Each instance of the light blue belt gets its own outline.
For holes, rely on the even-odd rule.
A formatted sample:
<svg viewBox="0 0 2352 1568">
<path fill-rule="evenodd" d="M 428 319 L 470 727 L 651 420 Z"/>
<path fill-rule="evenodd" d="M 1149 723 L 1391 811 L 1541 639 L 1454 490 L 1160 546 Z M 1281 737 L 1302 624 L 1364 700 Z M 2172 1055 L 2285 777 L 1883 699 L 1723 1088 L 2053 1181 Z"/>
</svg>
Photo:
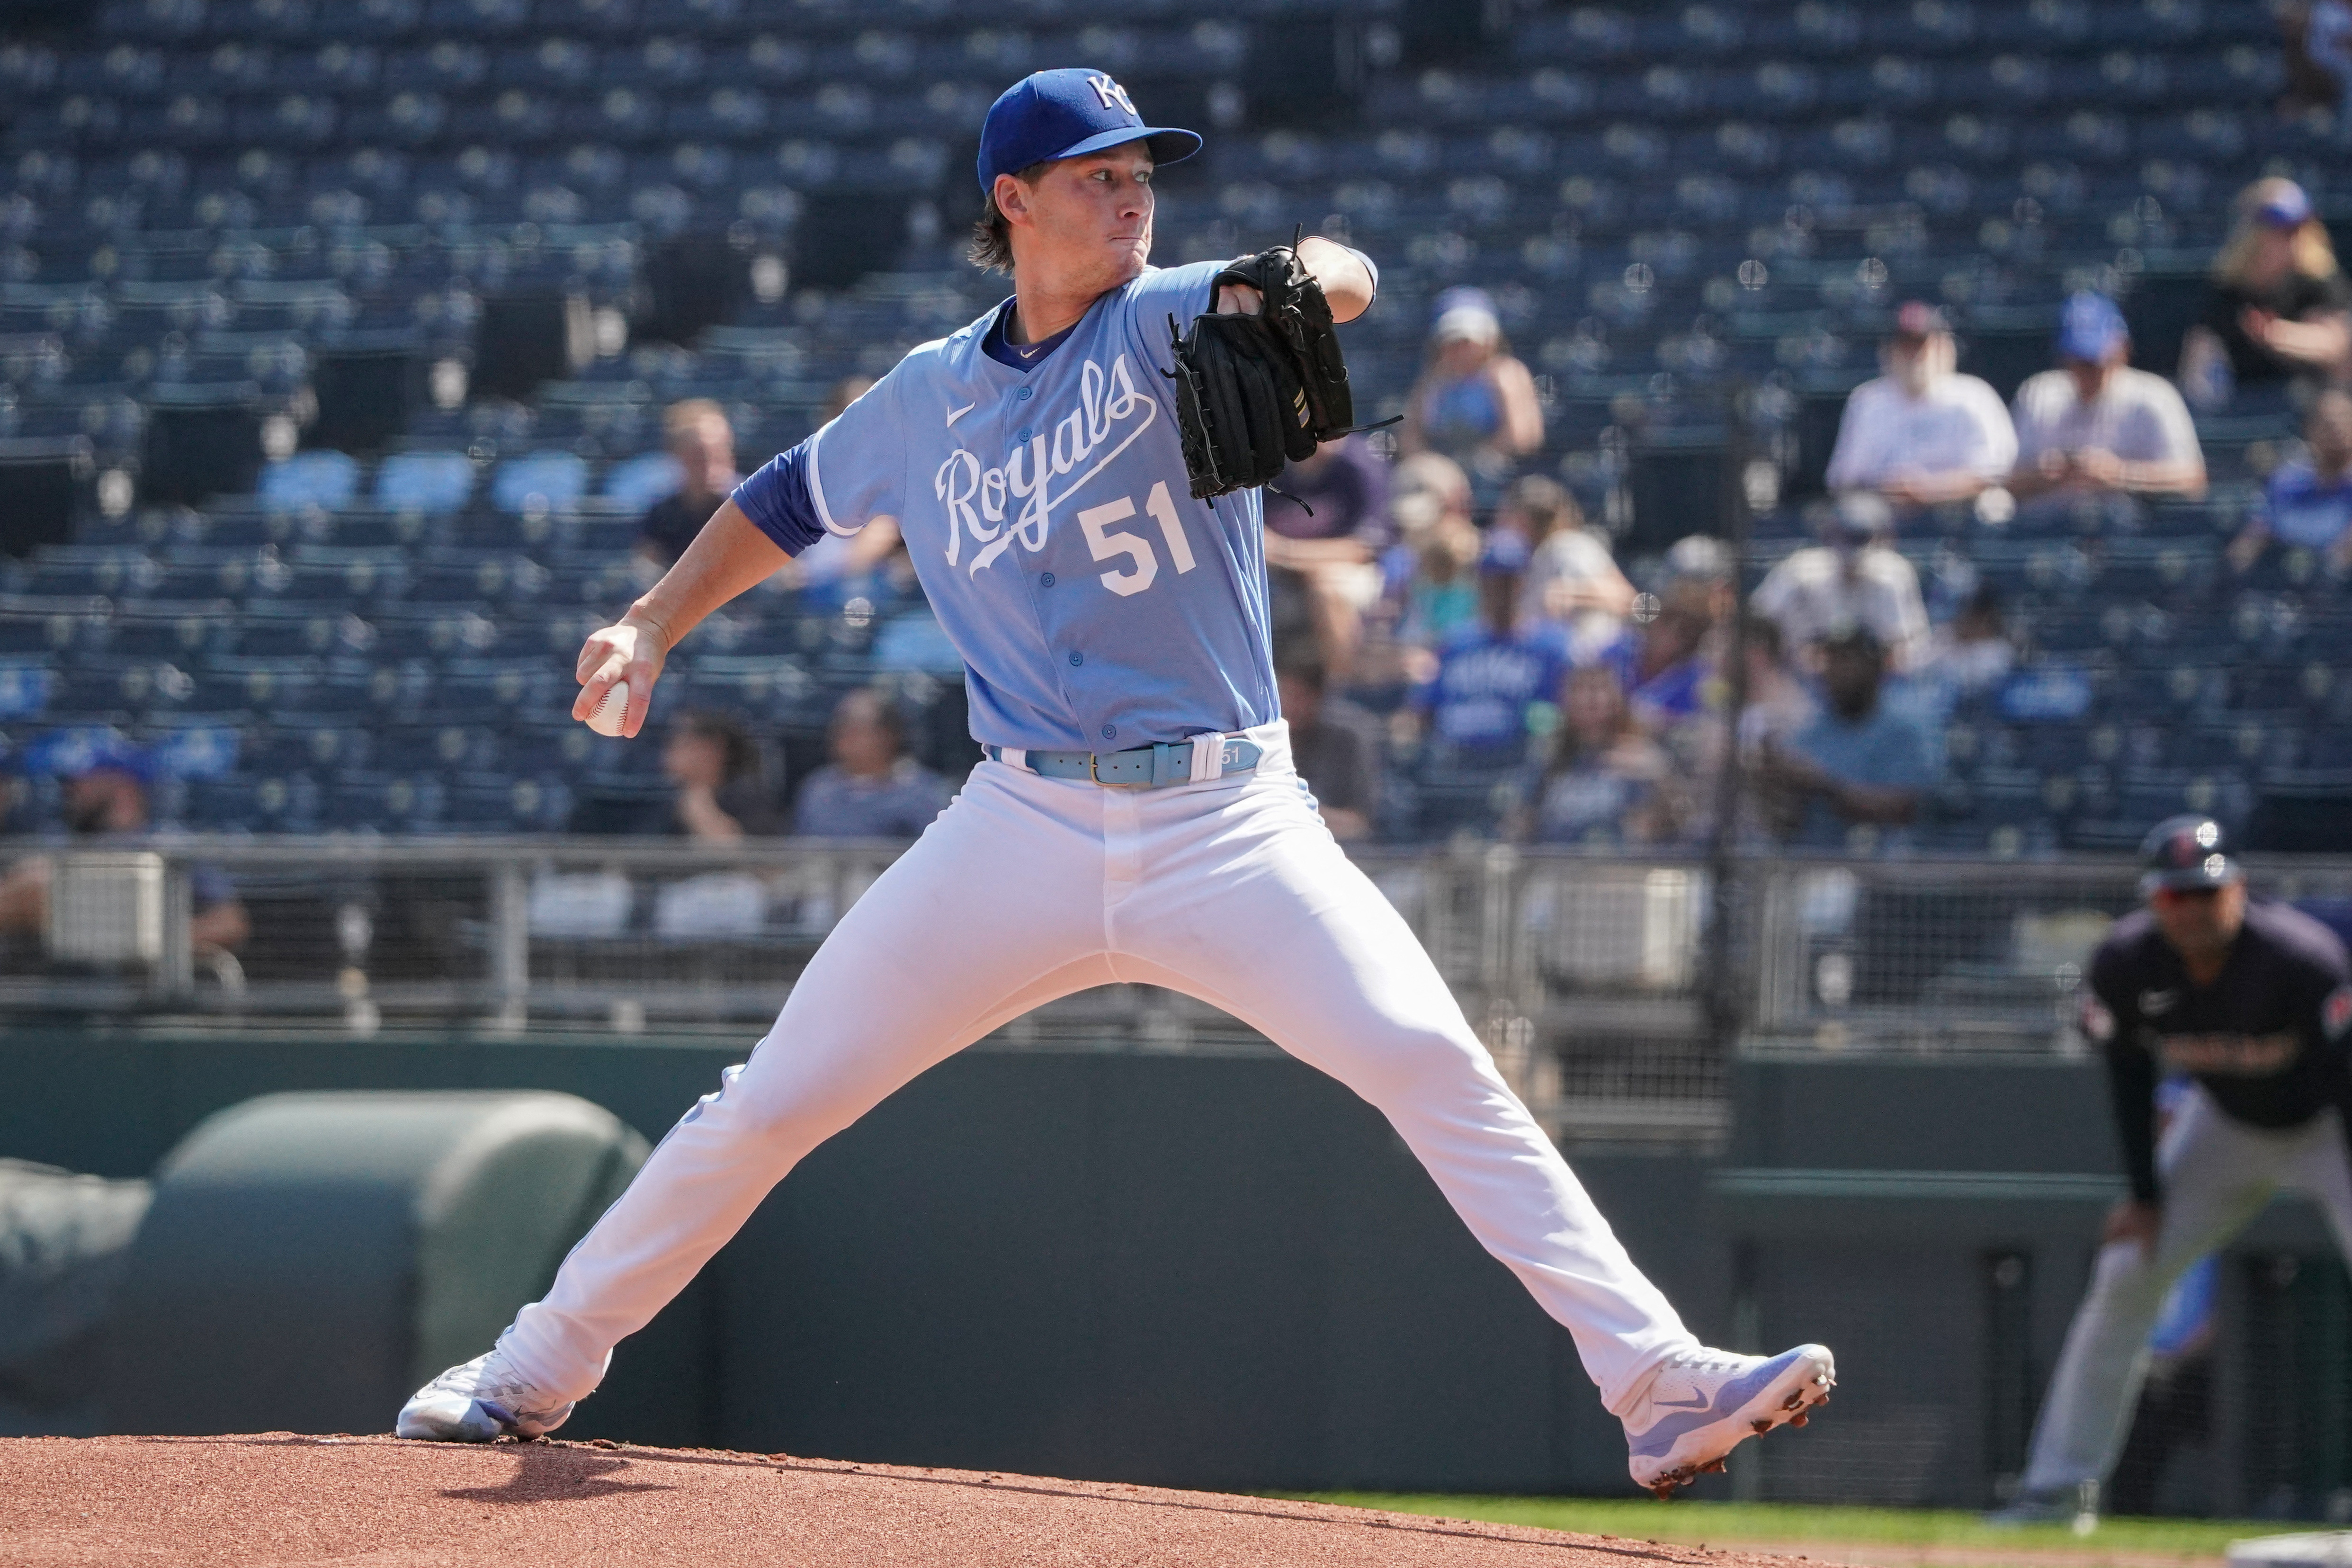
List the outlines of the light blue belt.
<svg viewBox="0 0 2352 1568">
<path fill-rule="evenodd" d="M 1048 777 L 1094 782 L 1100 784 L 1156 788 L 1247 772 L 1256 767 L 1264 752 L 1259 745 L 1244 738 L 1208 732 L 1183 742 L 1160 744 L 1112 753 L 1065 751 L 1040 751 L 989 745 L 982 748 L 989 758 Z"/>
</svg>

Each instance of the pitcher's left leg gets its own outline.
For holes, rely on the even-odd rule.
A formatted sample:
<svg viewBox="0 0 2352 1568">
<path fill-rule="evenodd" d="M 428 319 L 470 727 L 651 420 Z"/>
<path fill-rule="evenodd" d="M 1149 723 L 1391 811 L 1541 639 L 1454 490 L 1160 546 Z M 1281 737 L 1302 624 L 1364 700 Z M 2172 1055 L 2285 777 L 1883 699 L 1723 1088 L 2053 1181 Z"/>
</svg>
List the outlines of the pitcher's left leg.
<svg viewBox="0 0 2352 1568">
<path fill-rule="evenodd" d="M 1114 965 L 1122 977 L 1181 989 L 1233 1013 L 1292 1054 L 1344 1083 L 1386 1116 L 1484 1247 L 1518 1277 L 1547 1312 L 1569 1330 L 1608 1407 L 1622 1415 L 1662 1361 L 1697 1345 L 1670 1304 L 1634 1265 L 1559 1152 L 1506 1083 L 1411 929 L 1342 852 L 1293 790 L 1255 784 L 1218 796 L 1197 791 L 1186 802 L 1131 796 L 1118 803 L 1140 843 L 1136 887 L 1112 908 Z"/>
<path fill-rule="evenodd" d="M 1548 1313 L 1568 1329 L 1607 1407 L 1625 1424 L 1632 1479 L 1663 1497 L 1722 1462 L 1737 1443 L 1783 1425 L 1801 1425 L 1834 1384 L 1833 1360 L 1822 1346 L 1806 1344 L 1768 1360 L 1701 1347 L 1658 1289 L 1636 1268 L 1551 1142 L 1504 1081 L 1410 928 L 1342 852 L 1296 791 L 1268 782 L 1185 812 L 1132 802 L 1138 845 L 1133 888 L 1111 905 L 1113 966 L 1123 978 L 1169 985 L 1225 1008 L 1297 1057 L 1339 1079 L 1384 1113 L 1482 1245 L 1517 1275 Z M 1117 865 L 1122 806 L 1113 810 L 1106 845 Z"/>
</svg>

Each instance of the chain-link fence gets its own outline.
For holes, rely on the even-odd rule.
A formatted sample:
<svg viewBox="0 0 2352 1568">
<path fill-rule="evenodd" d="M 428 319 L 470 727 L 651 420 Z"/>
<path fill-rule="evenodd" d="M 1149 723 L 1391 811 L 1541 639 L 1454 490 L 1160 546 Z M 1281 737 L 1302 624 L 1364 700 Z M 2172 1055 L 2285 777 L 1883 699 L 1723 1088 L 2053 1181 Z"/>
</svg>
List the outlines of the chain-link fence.
<svg viewBox="0 0 2352 1568">
<path fill-rule="evenodd" d="M 2137 901 L 2136 870 L 2125 860 L 1633 860 L 1482 843 L 1427 850 L 1365 852 L 1360 863 L 1414 929 L 1511 1078 L 1557 1131 L 1581 1143 L 1706 1144 L 1725 1128 L 1724 1067 L 1732 1051 L 2064 1052 L 2074 1049 L 2074 1001 L 2087 958 L 2110 922 Z M 46 925 L 12 937 L 0 967 L 0 1016 L 76 1014 L 321 1022 L 363 1032 L 395 1023 L 520 1030 L 537 1023 L 642 1030 L 763 1025 L 834 923 L 902 849 L 898 844 L 779 840 L 704 847 L 667 840 L 180 838 L 48 856 Z M 1154 1049 L 1247 1048 L 1253 1037 L 1213 1009 L 1146 986 L 1083 993 L 1008 1029 L 1008 1040 Z M 2263 889 L 2310 901 L 2352 897 L 2352 862 L 2305 860 L 2255 869 Z"/>
</svg>

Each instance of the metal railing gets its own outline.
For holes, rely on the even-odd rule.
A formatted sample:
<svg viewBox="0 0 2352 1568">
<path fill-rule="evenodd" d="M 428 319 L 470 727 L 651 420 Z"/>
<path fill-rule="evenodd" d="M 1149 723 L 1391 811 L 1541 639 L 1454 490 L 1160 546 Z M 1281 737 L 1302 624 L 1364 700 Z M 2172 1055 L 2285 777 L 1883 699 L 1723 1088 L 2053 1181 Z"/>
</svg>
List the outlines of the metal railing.
<svg viewBox="0 0 2352 1568">
<path fill-rule="evenodd" d="M 1849 860 L 1738 855 L 1717 862 L 1629 858 L 1468 843 L 1443 848 L 1362 851 L 1357 861 L 1415 931 L 1507 1073 L 1556 1129 L 1590 1141 L 1707 1141 L 1724 1127 L 1723 1074 L 1734 1043 L 1749 1051 L 2069 1052 L 2081 973 L 2106 925 L 2137 901 L 2136 868 L 2119 858 L 2042 861 Z M 513 1032 L 541 1026 L 641 1031 L 764 1026 L 831 927 L 904 847 L 897 843 L 774 840 L 707 846 L 666 839 L 558 838 L 399 839 L 334 837 L 163 837 L 100 851 L 51 850 L 48 927 L 40 938 L 18 938 L 0 965 L 0 1020 L 34 1015 L 320 1026 L 360 1032 L 405 1025 Z M 1002 1044 L 1173 1050 L 1251 1048 L 1255 1037 L 1213 1008 L 1148 986 L 1110 986 L 1065 999 L 1007 1028 Z M 2352 897 L 2352 861 L 2305 859 L 2254 867 L 2259 889 L 2294 898 Z M 199 904 L 233 889 L 251 929 L 232 955 L 197 941 Z"/>
</svg>

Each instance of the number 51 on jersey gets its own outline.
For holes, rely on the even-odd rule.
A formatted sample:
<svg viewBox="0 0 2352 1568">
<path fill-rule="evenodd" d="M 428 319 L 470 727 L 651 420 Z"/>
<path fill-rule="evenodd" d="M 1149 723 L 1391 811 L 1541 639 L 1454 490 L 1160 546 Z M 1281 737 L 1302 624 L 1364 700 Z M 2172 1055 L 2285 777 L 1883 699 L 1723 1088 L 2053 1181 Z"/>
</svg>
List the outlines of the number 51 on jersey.
<svg viewBox="0 0 2352 1568">
<path fill-rule="evenodd" d="M 1102 573 L 1099 580 L 1115 594 L 1127 597 L 1148 589 L 1158 576 L 1159 560 L 1148 538 L 1127 531 L 1111 531 L 1110 525 L 1136 516 L 1132 497 L 1122 497 L 1080 511 L 1076 515 L 1094 560 L 1100 562 L 1124 555 L 1134 563 L 1129 569 Z M 1197 563 L 1165 480 L 1155 483 L 1145 503 L 1146 513 L 1159 524 L 1178 575 L 1192 572 Z"/>
</svg>

